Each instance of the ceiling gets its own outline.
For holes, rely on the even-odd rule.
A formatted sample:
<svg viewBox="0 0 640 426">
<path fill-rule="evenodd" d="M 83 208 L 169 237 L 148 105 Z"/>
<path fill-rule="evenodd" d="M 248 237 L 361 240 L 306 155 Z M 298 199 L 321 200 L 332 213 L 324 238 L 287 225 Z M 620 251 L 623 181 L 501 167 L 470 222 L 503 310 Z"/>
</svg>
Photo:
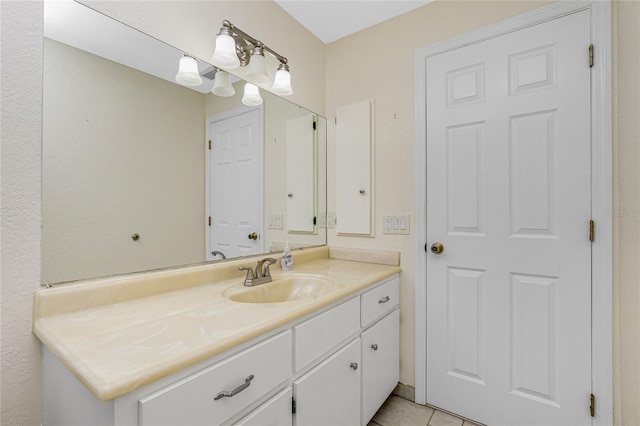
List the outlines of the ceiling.
<svg viewBox="0 0 640 426">
<path fill-rule="evenodd" d="M 400 15 L 426 4 L 433 0 L 307 0 L 275 0 L 283 9 L 326 44 L 330 43 L 344 37 Z"/>
</svg>

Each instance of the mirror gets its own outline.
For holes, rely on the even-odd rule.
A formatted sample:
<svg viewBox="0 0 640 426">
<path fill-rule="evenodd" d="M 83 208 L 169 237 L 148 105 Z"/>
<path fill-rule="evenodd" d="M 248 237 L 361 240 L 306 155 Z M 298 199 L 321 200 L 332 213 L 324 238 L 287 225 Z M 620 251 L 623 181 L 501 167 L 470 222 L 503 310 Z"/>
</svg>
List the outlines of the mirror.
<svg viewBox="0 0 640 426">
<path fill-rule="evenodd" d="M 216 79 L 213 66 L 196 58 L 203 84 L 189 88 L 176 83 L 175 77 L 183 52 L 74 1 L 63 2 L 45 2 L 42 234 L 43 283 L 53 283 L 185 265 L 282 250 L 287 241 L 292 249 L 326 244 L 326 230 L 317 220 L 326 212 L 326 119 L 262 89 L 263 104 L 251 108 L 241 103 L 245 82 L 233 76 L 235 96 L 221 97 L 209 93 Z"/>
</svg>

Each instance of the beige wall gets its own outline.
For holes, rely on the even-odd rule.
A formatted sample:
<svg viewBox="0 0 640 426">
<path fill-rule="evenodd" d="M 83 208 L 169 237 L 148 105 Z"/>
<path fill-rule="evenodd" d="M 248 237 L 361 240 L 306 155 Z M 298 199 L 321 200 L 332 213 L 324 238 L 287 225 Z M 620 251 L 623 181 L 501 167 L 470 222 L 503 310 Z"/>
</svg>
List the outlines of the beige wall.
<svg viewBox="0 0 640 426">
<path fill-rule="evenodd" d="M 613 9 L 613 41 L 614 167 L 613 204 L 614 219 L 614 307 L 614 413 L 615 423 L 621 425 L 640 425 L 640 212 L 640 54 L 640 1 L 615 1 Z"/>
<path fill-rule="evenodd" d="M 414 236 L 387 236 L 382 234 L 382 215 L 412 213 L 414 206 L 413 146 L 414 142 L 414 49 L 547 5 L 550 2 L 502 2 L 478 1 L 437 1 L 407 14 L 328 45 L 327 50 L 327 115 L 331 124 L 337 106 L 371 98 L 375 99 L 376 162 L 375 167 L 376 195 L 376 238 L 337 237 L 334 233 L 329 233 L 329 245 L 398 250 L 402 252 L 401 306 L 401 382 L 414 385 Z M 614 315 L 614 408 L 615 424 L 640 426 L 640 290 L 640 263 L 637 256 L 640 251 L 640 146 L 637 141 L 640 130 L 640 58 L 640 1 L 617 1 L 614 5 L 614 138 L 614 213 Z M 334 129 L 330 126 L 329 155 L 334 155 Z M 334 208 L 334 200 L 330 197 L 328 211 Z M 329 190 L 331 194 L 336 182 L 330 181 Z"/>
<path fill-rule="evenodd" d="M 42 281 L 50 283 L 201 262 L 205 260 L 205 238 L 203 230 L 205 207 L 205 160 L 203 148 L 205 137 L 205 95 L 46 38 L 44 49 L 43 185 L 42 196 Z M 140 234 L 139 241 L 132 241 L 131 234 Z"/>
</svg>

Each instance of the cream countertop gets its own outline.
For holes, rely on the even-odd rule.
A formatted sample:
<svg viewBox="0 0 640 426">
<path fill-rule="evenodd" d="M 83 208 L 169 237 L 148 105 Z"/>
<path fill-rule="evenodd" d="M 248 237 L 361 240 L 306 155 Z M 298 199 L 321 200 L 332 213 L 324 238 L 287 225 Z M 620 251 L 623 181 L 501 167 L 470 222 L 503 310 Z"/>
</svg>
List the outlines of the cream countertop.
<svg viewBox="0 0 640 426">
<path fill-rule="evenodd" d="M 230 287 L 241 287 L 244 273 L 237 270 L 238 265 L 253 265 L 256 259 L 246 259 L 218 264 L 212 264 L 69 284 L 37 291 L 34 300 L 34 333 L 99 400 L 111 400 L 158 379 L 224 351 L 369 286 L 400 271 L 396 253 L 355 251 L 347 249 L 331 249 L 334 258 L 381 261 L 388 264 L 367 263 L 330 258 L 330 249 L 324 247 L 294 253 L 294 269 L 291 273 L 304 273 L 327 277 L 335 282 L 335 287 L 324 296 L 281 303 L 261 304 L 231 302 L 222 295 Z M 291 274 L 276 267 L 272 272 L 274 279 Z"/>
</svg>

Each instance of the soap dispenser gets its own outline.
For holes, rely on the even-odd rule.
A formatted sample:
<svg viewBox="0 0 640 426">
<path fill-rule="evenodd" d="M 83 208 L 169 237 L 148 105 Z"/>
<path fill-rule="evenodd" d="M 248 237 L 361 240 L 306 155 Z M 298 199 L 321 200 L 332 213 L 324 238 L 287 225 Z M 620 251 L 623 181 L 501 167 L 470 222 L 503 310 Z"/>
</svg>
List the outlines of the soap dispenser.
<svg viewBox="0 0 640 426">
<path fill-rule="evenodd" d="M 293 264 L 293 260 L 288 242 L 289 241 L 287 241 L 283 251 L 283 254 L 281 258 L 281 266 L 283 271 L 288 271 L 292 269 Z"/>
</svg>

